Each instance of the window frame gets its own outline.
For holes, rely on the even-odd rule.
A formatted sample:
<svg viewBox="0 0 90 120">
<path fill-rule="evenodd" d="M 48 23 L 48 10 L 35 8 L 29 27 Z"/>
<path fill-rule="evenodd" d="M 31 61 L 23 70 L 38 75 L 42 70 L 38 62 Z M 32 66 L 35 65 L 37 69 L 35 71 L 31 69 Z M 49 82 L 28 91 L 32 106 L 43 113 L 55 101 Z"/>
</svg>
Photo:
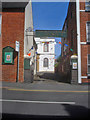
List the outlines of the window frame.
<svg viewBox="0 0 90 120">
<path fill-rule="evenodd" d="M 90 6 L 90 0 L 89 1 L 87 0 L 85 2 L 85 10 L 86 12 L 90 12 L 90 9 L 86 9 L 88 8 L 87 4 L 89 4 Z"/>
<path fill-rule="evenodd" d="M 49 66 L 49 62 L 48 58 L 44 58 L 43 61 L 43 67 L 46 68 Z M 45 61 L 46 60 L 48 61 Z M 45 63 L 46 62 L 48 63 Z"/>
<path fill-rule="evenodd" d="M 88 67 L 90 67 L 89 58 L 90 54 L 87 54 L 87 70 L 88 75 L 90 78 L 90 71 L 88 71 L 89 70 Z"/>
<path fill-rule="evenodd" d="M 49 43 L 48 45 L 46 41 L 44 44 L 44 52 L 49 52 Z M 47 51 L 45 48 L 47 45 Z"/>
<path fill-rule="evenodd" d="M 89 34 L 88 30 L 89 32 L 88 27 L 88 22 L 90 25 L 90 21 L 87 21 L 86 24 L 86 42 L 89 43 L 90 43 L 89 39 L 88 38 L 88 32 Z"/>
</svg>

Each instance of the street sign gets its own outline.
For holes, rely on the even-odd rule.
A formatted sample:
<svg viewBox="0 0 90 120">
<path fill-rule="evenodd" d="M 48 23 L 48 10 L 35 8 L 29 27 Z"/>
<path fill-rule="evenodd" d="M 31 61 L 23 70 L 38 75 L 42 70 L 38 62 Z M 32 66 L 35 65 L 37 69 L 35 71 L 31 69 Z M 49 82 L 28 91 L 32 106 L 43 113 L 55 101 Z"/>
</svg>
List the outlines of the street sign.
<svg viewBox="0 0 90 120">
<path fill-rule="evenodd" d="M 62 30 L 36 30 L 35 33 L 35 37 L 57 37 L 66 38 L 67 36 L 67 32 Z"/>
<path fill-rule="evenodd" d="M 19 52 L 19 48 L 20 44 L 19 41 L 16 41 L 16 51 Z"/>
</svg>

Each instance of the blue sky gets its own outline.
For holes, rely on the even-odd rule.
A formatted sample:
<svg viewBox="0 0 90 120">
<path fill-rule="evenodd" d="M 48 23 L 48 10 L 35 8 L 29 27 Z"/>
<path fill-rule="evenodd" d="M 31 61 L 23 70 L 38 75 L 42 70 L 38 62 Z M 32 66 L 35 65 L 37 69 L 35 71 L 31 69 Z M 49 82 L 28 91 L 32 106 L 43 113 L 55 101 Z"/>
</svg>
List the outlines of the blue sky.
<svg viewBox="0 0 90 120">
<path fill-rule="evenodd" d="M 68 6 L 68 2 L 32 2 L 33 19 L 34 32 L 36 30 L 62 30 L 62 29 L 64 22 L 65 18 L 66 18 Z M 61 46 L 60 44 L 56 44 L 55 49 L 56 59 L 61 53 Z M 56 41 L 60 41 L 60 38 L 57 38 Z"/>
</svg>

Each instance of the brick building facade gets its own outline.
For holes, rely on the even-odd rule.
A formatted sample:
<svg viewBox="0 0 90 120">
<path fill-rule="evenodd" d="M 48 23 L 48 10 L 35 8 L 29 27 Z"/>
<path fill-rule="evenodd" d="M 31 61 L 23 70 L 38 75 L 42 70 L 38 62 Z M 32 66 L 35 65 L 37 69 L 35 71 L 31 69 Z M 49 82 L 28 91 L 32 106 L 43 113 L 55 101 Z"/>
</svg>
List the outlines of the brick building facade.
<svg viewBox="0 0 90 120">
<path fill-rule="evenodd" d="M 24 80 L 24 33 L 25 17 L 25 8 L 28 3 L 28 1 L 27 0 L 24 2 L 7 2 L 3 3 L 2 1 L 2 12 L 0 13 L 2 17 L 2 25 L 1 30 L 2 28 L 2 52 L 3 50 L 3 49 L 7 47 L 7 48 L 9 47 L 14 50 L 13 55 L 14 63 L 12 64 L 4 64 L 4 63 L 2 64 L 3 60 L 0 60 L 0 64 L 2 65 L 2 80 L 1 78 L 0 80 L 4 81 L 15 82 L 17 81 L 17 73 L 18 63 L 17 65 L 18 61 L 18 54 L 15 49 L 16 46 L 15 45 L 16 41 L 19 41 L 20 45 L 19 58 L 19 76 L 18 80 L 19 82 L 23 82 Z M 5 59 L 4 57 L 6 56 L 1 56 Z M 2 59 L 1 57 L 0 59 Z"/>
<path fill-rule="evenodd" d="M 66 19 L 63 26 L 63 30 L 66 30 L 67 32 L 67 38 L 62 38 L 62 49 L 61 60 L 59 65 L 56 70 L 61 73 L 63 73 L 69 80 L 70 78 L 70 59 L 71 55 L 77 55 L 78 57 L 78 83 L 85 83 L 90 82 L 90 2 L 84 1 L 86 2 L 70 2 L 69 5 Z"/>
<path fill-rule="evenodd" d="M 85 2 L 82 2 L 80 5 L 80 32 L 81 36 L 80 34 L 81 48 L 81 78 L 83 82 L 90 82 L 90 65 L 89 67 L 90 61 L 90 34 L 89 36 L 90 32 L 90 8 L 89 9 L 89 11 L 85 11 Z M 89 3 L 89 7 L 90 7 L 90 2 Z M 89 26 L 87 26 L 88 24 Z M 87 30 L 88 28 L 88 32 Z"/>
</svg>

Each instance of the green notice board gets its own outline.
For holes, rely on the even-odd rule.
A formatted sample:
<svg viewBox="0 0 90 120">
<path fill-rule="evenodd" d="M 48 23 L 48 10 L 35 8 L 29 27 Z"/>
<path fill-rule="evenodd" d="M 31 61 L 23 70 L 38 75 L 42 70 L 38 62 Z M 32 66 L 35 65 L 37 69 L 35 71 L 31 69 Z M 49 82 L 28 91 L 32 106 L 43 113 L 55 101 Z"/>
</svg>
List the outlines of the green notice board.
<svg viewBox="0 0 90 120">
<path fill-rule="evenodd" d="M 15 52 L 14 48 L 13 48 L 9 46 L 5 46 L 7 47 L 3 48 L 2 53 L 2 64 L 5 65 L 13 65 L 14 63 L 14 52 L 15 54 L 14 50 Z"/>
<path fill-rule="evenodd" d="M 5 52 L 4 60 L 6 60 L 3 62 L 8 63 L 12 63 L 13 59 L 13 52 Z"/>
</svg>

